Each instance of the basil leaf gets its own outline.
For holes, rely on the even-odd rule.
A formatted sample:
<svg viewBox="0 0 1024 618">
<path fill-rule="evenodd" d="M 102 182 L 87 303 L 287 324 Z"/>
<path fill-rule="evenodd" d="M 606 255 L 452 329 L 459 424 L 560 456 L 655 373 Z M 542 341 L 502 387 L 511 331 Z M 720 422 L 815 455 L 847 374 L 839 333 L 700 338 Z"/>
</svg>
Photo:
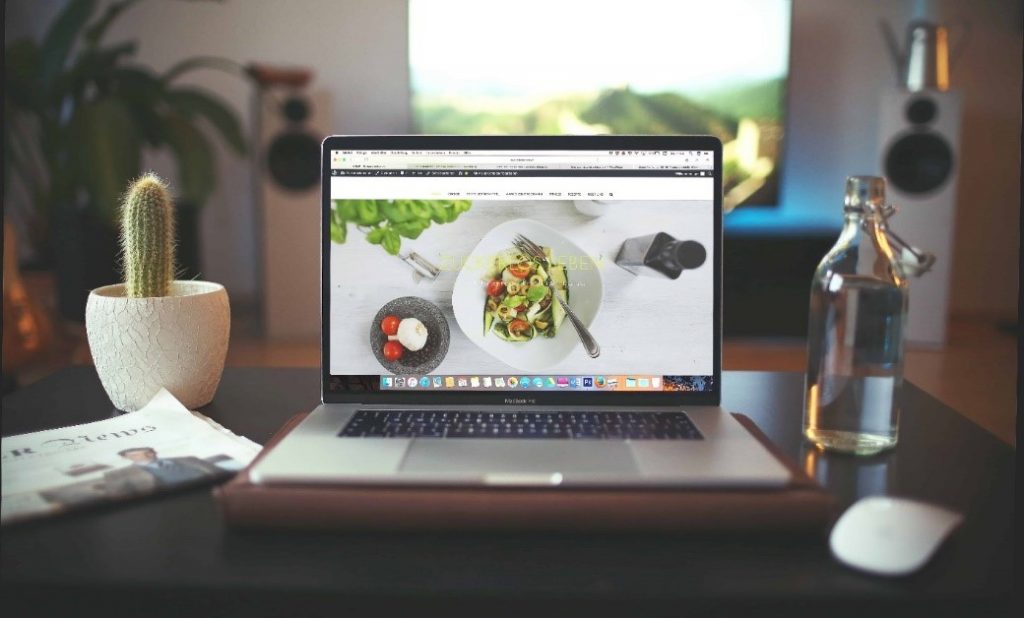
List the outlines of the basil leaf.
<svg viewBox="0 0 1024 618">
<path fill-rule="evenodd" d="M 404 200 L 396 200 L 389 202 L 384 202 L 381 206 L 381 212 L 392 224 L 408 222 L 413 218 L 408 205 Z"/>
<path fill-rule="evenodd" d="M 372 244 L 381 244 L 384 238 L 385 234 L 385 229 L 383 228 L 378 227 L 371 229 L 366 235 L 366 240 Z"/>
<path fill-rule="evenodd" d="M 431 218 L 435 223 L 442 224 L 448 222 L 448 214 L 444 203 L 435 201 L 430 203 L 431 211 Z"/>
<path fill-rule="evenodd" d="M 401 239 L 398 233 L 394 230 L 390 228 L 386 228 L 383 235 L 382 244 L 384 249 L 391 255 L 396 255 L 399 253 L 401 245 Z"/>
<path fill-rule="evenodd" d="M 357 205 L 357 220 L 362 225 L 375 225 L 381 221 L 381 216 L 377 204 L 371 200 L 362 200 Z"/>
<path fill-rule="evenodd" d="M 333 216 L 332 218 L 330 228 L 330 236 L 333 243 L 340 244 L 344 244 L 347 237 L 347 223 L 337 221 Z"/>
<path fill-rule="evenodd" d="M 531 302 L 535 302 L 539 301 L 548 295 L 549 291 L 546 287 L 536 285 L 529 288 L 526 295 L 527 300 Z"/>
<path fill-rule="evenodd" d="M 336 208 L 336 212 L 340 213 L 341 218 L 347 221 L 353 221 L 357 219 L 356 202 L 358 201 L 352 200 L 336 200 L 334 203 Z"/>
<path fill-rule="evenodd" d="M 432 210 L 427 202 L 419 200 L 410 202 L 409 206 L 410 210 L 414 217 L 418 219 L 429 219 L 432 215 Z"/>
<path fill-rule="evenodd" d="M 395 224 L 393 228 L 398 234 L 404 237 L 412 239 L 416 239 L 429 224 L 429 220 L 425 222 L 419 221 L 415 221 L 404 223 Z"/>
</svg>

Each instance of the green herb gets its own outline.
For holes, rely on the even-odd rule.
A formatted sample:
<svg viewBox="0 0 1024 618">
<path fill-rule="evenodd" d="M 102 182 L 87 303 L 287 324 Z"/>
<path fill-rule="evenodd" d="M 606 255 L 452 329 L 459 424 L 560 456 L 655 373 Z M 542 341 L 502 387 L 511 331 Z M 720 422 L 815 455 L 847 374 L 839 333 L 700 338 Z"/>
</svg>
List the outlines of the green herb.
<svg viewBox="0 0 1024 618">
<path fill-rule="evenodd" d="M 356 204 L 357 214 L 357 219 L 358 223 L 365 226 L 374 225 L 381 221 L 381 217 L 378 206 L 374 200 L 361 200 Z"/>
<path fill-rule="evenodd" d="M 393 225 L 394 230 L 401 236 L 412 239 L 416 239 L 428 225 L 430 225 L 429 221 L 411 221 Z"/>
<path fill-rule="evenodd" d="M 527 296 L 519 295 L 508 295 L 501 303 L 505 305 L 511 307 L 517 307 L 523 304 Z"/>
<path fill-rule="evenodd" d="M 396 255 L 399 253 L 401 242 L 399 235 L 392 229 L 385 229 L 383 237 L 383 247 L 390 255 Z"/>
<path fill-rule="evenodd" d="M 549 292 L 548 288 L 536 285 L 529 288 L 526 294 L 526 298 L 531 302 L 537 302 L 544 298 Z"/>
<path fill-rule="evenodd" d="M 351 223 L 363 229 L 367 241 L 382 246 L 389 254 L 396 255 L 401 251 L 401 238 L 415 239 L 434 223 L 439 224 L 451 223 L 472 206 L 469 200 L 334 200 L 330 220 L 330 234 L 332 242 L 343 245 L 347 238 L 347 225 Z"/>
<path fill-rule="evenodd" d="M 330 230 L 331 240 L 336 243 L 341 244 L 345 242 L 347 233 L 347 227 L 337 211 L 332 211 L 331 218 L 331 225 Z"/>
</svg>

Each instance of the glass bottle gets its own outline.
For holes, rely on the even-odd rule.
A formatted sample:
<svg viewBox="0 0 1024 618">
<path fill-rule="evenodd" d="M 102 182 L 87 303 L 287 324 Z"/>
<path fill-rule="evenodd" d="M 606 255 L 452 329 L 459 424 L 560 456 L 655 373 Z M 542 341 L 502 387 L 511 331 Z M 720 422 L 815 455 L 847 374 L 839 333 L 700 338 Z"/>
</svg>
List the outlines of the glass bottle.
<svg viewBox="0 0 1024 618">
<path fill-rule="evenodd" d="M 856 176 L 847 178 L 844 206 L 844 224 L 837 242 L 817 267 L 811 284 L 807 368 L 803 428 L 805 438 L 819 448 L 863 455 L 870 455 L 894 447 L 898 438 L 899 405 L 903 368 L 903 332 L 907 314 L 908 292 L 906 277 L 886 233 L 885 179 L 869 176 Z"/>
</svg>

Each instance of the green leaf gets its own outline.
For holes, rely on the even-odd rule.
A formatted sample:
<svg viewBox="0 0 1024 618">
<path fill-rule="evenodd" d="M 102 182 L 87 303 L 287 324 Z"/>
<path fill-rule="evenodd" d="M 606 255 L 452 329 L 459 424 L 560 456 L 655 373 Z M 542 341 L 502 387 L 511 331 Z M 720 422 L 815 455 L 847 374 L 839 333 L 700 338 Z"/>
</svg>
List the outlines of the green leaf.
<svg viewBox="0 0 1024 618">
<path fill-rule="evenodd" d="M 35 42 L 29 39 L 24 39 L 15 42 L 5 48 L 4 55 L 4 94 L 6 99 L 18 107 L 27 108 L 31 111 L 36 112 L 41 111 L 37 108 L 42 105 L 43 93 L 38 83 L 39 77 L 40 51 Z"/>
<path fill-rule="evenodd" d="M 107 29 L 111 24 L 121 13 L 132 5 L 138 2 L 138 0 L 120 0 L 109 5 L 103 15 L 92 25 L 87 29 L 84 35 L 85 40 L 89 45 L 94 46 L 98 43 Z"/>
<path fill-rule="evenodd" d="M 432 201 L 434 202 L 430 202 L 431 212 L 431 218 L 435 223 L 442 224 L 448 222 L 448 211 L 443 202 Z"/>
<path fill-rule="evenodd" d="M 83 104 L 69 122 L 68 139 L 72 140 L 75 146 L 72 150 L 74 171 L 69 170 L 64 173 L 77 175 L 84 183 L 92 202 L 92 206 L 114 223 L 117 219 L 121 196 L 131 180 L 139 175 L 140 161 L 140 140 L 137 129 L 125 104 L 118 99 L 106 98 Z"/>
<path fill-rule="evenodd" d="M 97 0 L 71 0 L 64 9 L 57 17 L 45 36 L 41 46 L 41 62 L 40 66 L 41 76 L 44 83 L 49 83 L 58 76 L 65 66 L 68 56 L 80 32 L 95 11 Z"/>
<path fill-rule="evenodd" d="M 151 147 L 160 147 L 164 145 L 164 135 L 163 120 L 158 112 L 159 102 L 163 93 L 163 84 L 155 75 L 146 69 L 135 67 L 114 68 L 110 74 L 113 92 L 128 105 L 142 135 Z"/>
<path fill-rule="evenodd" d="M 427 219 L 431 217 L 432 211 L 428 203 L 422 200 L 413 200 L 409 205 L 409 209 L 414 216 L 419 219 Z"/>
<path fill-rule="evenodd" d="M 406 202 L 399 200 L 394 201 L 384 201 L 380 206 L 382 214 L 393 224 L 402 223 L 406 222 L 412 219 L 412 215 Z"/>
<path fill-rule="evenodd" d="M 119 96 L 127 98 L 134 98 L 147 101 L 155 105 L 158 103 L 164 92 L 164 85 L 157 75 L 147 67 L 136 65 L 115 67 L 110 72 L 111 81 Z"/>
<path fill-rule="evenodd" d="M 220 70 L 228 73 L 246 75 L 244 68 L 239 63 L 225 58 L 210 56 L 201 56 L 184 60 L 171 67 L 161 78 L 165 83 L 169 83 L 184 74 L 199 69 L 209 69 Z"/>
<path fill-rule="evenodd" d="M 399 234 L 394 230 L 386 227 L 382 241 L 384 249 L 391 255 L 396 255 L 399 253 L 401 246 L 401 240 Z"/>
<path fill-rule="evenodd" d="M 522 295 L 508 295 L 502 302 L 502 304 L 513 308 L 523 304 L 526 300 L 526 296 Z"/>
<path fill-rule="evenodd" d="M 367 226 L 376 224 L 380 222 L 382 218 L 377 205 L 375 201 L 371 200 L 361 200 L 356 203 L 357 216 L 356 219 L 359 224 Z"/>
<path fill-rule="evenodd" d="M 246 151 L 246 143 L 241 126 L 234 111 L 213 95 L 197 88 L 180 88 L 166 92 L 165 99 L 170 106 L 187 118 L 202 117 L 219 132 L 226 142 L 240 155 L 244 155 Z"/>
<path fill-rule="evenodd" d="M 454 221 L 458 216 L 454 206 L 450 203 L 445 205 L 445 223 L 450 223 Z"/>
<path fill-rule="evenodd" d="M 412 239 L 418 238 L 422 232 L 429 224 L 429 220 L 425 221 L 412 221 L 404 223 L 400 223 L 393 225 L 393 229 L 399 234 L 404 237 Z"/>
<path fill-rule="evenodd" d="M 343 244 L 347 238 L 347 222 L 341 218 L 339 211 L 336 208 L 331 210 L 330 221 L 330 236 L 332 241 L 338 244 Z"/>
<path fill-rule="evenodd" d="M 137 43 L 129 41 L 106 48 L 98 49 L 88 49 L 80 53 L 70 67 L 55 78 L 50 88 L 51 97 L 58 100 L 69 94 L 81 99 L 92 84 L 104 92 L 110 91 L 116 84 L 112 78 L 112 72 L 123 56 L 133 56 L 137 50 Z"/>
<path fill-rule="evenodd" d="M 173 112 L 163 116 L 163 139 L 170 147 L 175 155 L 182 197 L 200 207 L 208 198 L 216 184 L 215 161 L 211 147 L 203 134 L 183 117 Z"/>
<path fill-rule="evenodd" d="M 355 200 L 334 200 L 335 211 L 344 221 L 354 221 L 357 216 Z"/>
<path fill-rule="evenodd" d="M 347 223 L 342 221 L 340 222 L 332 217 L 330 228 L 330 236 L 333 243 L 340 244 L 344 244 L 347 237 Z"/>
<path fill-rule="evenodd" d="M 386 230 L 384 228 L 376 227 L 369 231 L 366 235 L 366 240 L 372 244 L 381 244 L 384 238 Z"/>
<path fill-rule="evenodd" d="M 526 295 L 527 300 L 531 302 L 537 302 L 544 298 L 549 292 L 547 287 L 534 285 L 528 289 Z"/>
</svg>

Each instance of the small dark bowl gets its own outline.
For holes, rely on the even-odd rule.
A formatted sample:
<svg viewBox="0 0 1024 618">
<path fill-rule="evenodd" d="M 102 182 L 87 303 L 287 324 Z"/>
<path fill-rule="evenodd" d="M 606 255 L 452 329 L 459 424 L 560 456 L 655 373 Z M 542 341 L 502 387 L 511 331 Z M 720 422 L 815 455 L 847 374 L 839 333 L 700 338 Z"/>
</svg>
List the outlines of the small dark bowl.
<svg viewBox="0 0 1024 618">
<path fill-rule="evenodd" d="M 395 299 L 384 305 L 377 313 L 370 326 L 370 346 L 376 358 L 386 370 L 399 375 L 426 374 L 435 369 L 444 359 L 449 348 L 450 334 L 448 322 L 438 307 L 432 303 L 419 297 L 408 296 Z M 383 318 L 388 315 L 393 315 L 400 319 L 411 318 L 418 318 L 428 330 L 427 344 L 421 349 L 414 352 L 406 349 L 401 359 L 394 361 L 387 360 L 383 355 L 383 347 L 388 338 L 381 329 L 380 324 Z"/>
</svg>

